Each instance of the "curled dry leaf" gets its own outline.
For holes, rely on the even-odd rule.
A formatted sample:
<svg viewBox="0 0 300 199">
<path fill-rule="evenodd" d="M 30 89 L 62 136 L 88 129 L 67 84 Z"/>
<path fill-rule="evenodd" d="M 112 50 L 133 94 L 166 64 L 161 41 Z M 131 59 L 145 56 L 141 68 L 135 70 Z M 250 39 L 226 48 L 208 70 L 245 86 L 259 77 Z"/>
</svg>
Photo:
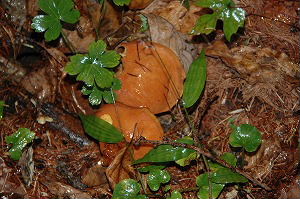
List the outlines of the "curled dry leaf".
<svg viewBox="0 0 300 199">
<path fill-rule="evenodd" d="M 133 142 L 142 136 L 146 139 L 151 140 L 162 140 L 163 136 L 163 130 L 159 122 L 156 118 L 148 109 L 144 108 L 135 108 L 120 104 L 106 104 L 95 114 L 100 118 L 110 123 L 121 130 L 123 132 L 125 139 L 127 143 Z M 105 159 L 112 160 L 119 152 L 120 148 L 125 147 L 124 144 L 116 144 L 100 143 L 100 149 Z M 144 144 L 140 146 L 134 146 L 133 154 L 133 158 L 137 159 L 141 158 L 153 148 L 153 145 L 149 144 Z"/>
<path fill-rule="evenodd" d="M 173 50 L 179 58 L 184 67 L 184 69 L 187 73 L 189 67 L 195 58 L 196 58 L 198 50 L 196 49 L 194 45 L 188 42 L 188 37 L 185 35 L 177 31 L 175 27 L 172 24 L 162 17 L 151 14 L 144 14 L 148 19 L 148 21 L 150 29 L 150 37 L 151 41 L 156 42 L 169 48 Z"/>
<path fill-rule="evenodd" d="M 134 41 L 132 42 L 121 44 L 125 49 L 125 55 L 122 60 L 123 68 L 117 73 L 117 77 L 122 81 L 122 88 L 116 92 L 118 96 L 117 101 L 133 107 L 147 107 L 154 114 L 168 111 L 175 105 L 182 94 L 183 90 L 183 83 L 185 75 L 181 62 L 174 52 L 170 49 L 157 43 L 151 42 Z"/>
<path fill-rule="evenodd" d="M 242 79 L 246 80 L 247 84 L 243 87 L 243 97 L 245 100 L 249 100 L 256 96 L 278 110 L 291 112 L 297 110 L 299 107 L 299 99 L 297 91 L 299 87 L 299 66 L 290 61 L 286 54 L 275 51 L 269 48 L 260 48 L 256 47 L 240 46 L 229 50 L 226 45 L 222 41 L 217 41 L 212 46 L 207 49 L 207 55 L 216 56 L 220 57 L 226 64 L 228 66 L 237 72 Z"/>
<path fill-rule="evenodd" d="M 105 172 L 110 185 L 113 190 L 115 186 L 115 185 L 124 179 L 135 178 L 135 171 L 133 167 L 132 166 L 132 162 L 130 152 L 131 152 L 130 149 L 131 148 L 125 147 L 119 151 L 117 155 L 106 170 Z"/>
</svg>

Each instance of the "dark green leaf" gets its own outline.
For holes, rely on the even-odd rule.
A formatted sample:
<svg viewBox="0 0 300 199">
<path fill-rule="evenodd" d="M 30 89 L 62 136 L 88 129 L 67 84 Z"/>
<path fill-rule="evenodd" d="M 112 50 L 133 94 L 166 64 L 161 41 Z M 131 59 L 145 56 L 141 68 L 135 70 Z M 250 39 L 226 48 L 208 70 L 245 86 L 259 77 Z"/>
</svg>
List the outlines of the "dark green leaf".
<svg viewBox="0 0 300 199">
<path fill-rule="evenodd" d="M 197 186 L 199 187 L 199 191 L 197 194 L 198 198 L 201 199 L 209 199 L 209 186 L 208 173 L 204 173 L 204 174 L 199 175 L 196 179 Z M 211 182 L 212 196 L 213 199 L 217 198 L 221 192 L 225 185 L 226 184 L 218 184 Z"/>
<path fill-rule="evenodd" d="M 231 183 L 243 183 L 248 182 L 248 179 L 241 175 L 237 173 L 232 171 L 231 169 L 227 168 L 220 168 L 212 174 L 212 182 L 220 184 Z"/>
<path fill-rule="evenodd" d="M 186 157 L 181 159 L 180 159 L 176 161 L 175 162 L 179 165 L 183 167 L 189 165 L 192 160 L 196 160 L 199 156 L 197 152 L 194 152 L 190 154 Z"/>
<path fill-rule="evenodd" d="M 105 42 L 103 40 L 99 40 L 96 42 L 92 42 L 89 46 L 89 57 L 94 58 L 96 58 L 101 55 L 105 52 L 107 46 Z"/>
<path fill-rule="evenodd" d="M 232 125 L 233 132 L 231 134 L 229 138 L 230 145 L 234 147 L 244 147 L 246 151 L 251 152 L 253 152 L 257 150 L 261 143 L 262 142 L 261 133 L 257 128 L 251 125 L 247 124 L 243 124 L 239 126 Z"/>
<path fill-rule="evenodd" d="M 20 128 L 20 129 L 10 136 L 6 136 L 5 139 L 6 143 L 9 144 L 13 144 L 13 145 L 9 151 L 10 155 L 13 160 L 19 160 L 21 156 L 23 148 L 35 138 L 35 133 L 26 128 Z"/>
<path fill-rule="evenodd" d="M 93 92 L 93 87 L 91 86 L 84 85 L 81 90 L 81 91 L 83 95 L 87 95 L 91 94 L 92 90 Z"/>
<path fill-rule="evenodd" d="M 99 59 L 101 64 L 103 67 L 109 68 L 112 68 L 116 67 L 119 63 L 119 61 L 121 57 L 119 54 L 114 51 L 106 51 L 106 52 L 98 57 L 98 61 Z"/>
<path fill-rule="evenodd" d="M 218 15 L 214 14 L 207 14 L 199 17 L 192 31 L 191 30 L 191 34 L 197 35 L 202 34 L 208 34 L 214 31 L 215 29 L 218 18 Z"/>
<path fill-rule="evenodd" d="M 239 8 L 235 8 L 235 3 L 231 0 L 197 0 L 196 5 L 203 7 L 211 8 L 214 12 L 211 14 L 204 15 L 199 18 L 192 32 L 192 34 L 202 34 L 200 33 L 209 34 L 215 29 L 216 23 L 218 19 L 223 20 L 223 28 L 225 36 L 228 41 L 230 41 L 232 34 L 236 33 L 239 27 L 243 27 L 245 19 L 246 13 L 243 9 Z"/>
<path fill-rule="evenodd" d="M 116 185 L 114 190 L 112 199 L 146 199 L 148 198 L 144 195 L 140 195 L 141 185 L 136 181 L 132 179 L 127 179 L 123 180 Z"/>
<path fill-rule="evenodd" d="M 170 197 L 167 197 L 167 199 L 182 199 L 183 198 L 180 192 L 176 190 L 172 192 Z"/>
<path fill-rule="evenodd" d="M 148 153 L 141 159 L 135 161 L 134 164 L 136 164 L 144 162 L 164 162 L 175 161 L 184 158 L 188 156 L 192 153 L 195 152 L 194 150 L 181 147 L 173 147 L 170 145 L 161 145 L 154 149 L 153 149 Z"/>
<path fill-rule="evenodd" d="M 165 165 L 160 164 L 156 165 L 149 165 L 138 169 L 138 171 L 142 173 L 146 173 L 151 171 L 159 169 L 161 170 L 165 168 L 167 166 Z"/>
<path fill-rule="evenodd" d="M 94 86 L 91 93 L 90 93 L 89 97 L 89 101 L 91 105 L 99 105 L 101 103 L 103 94 L 103 91 L 101 90 L 96 86 Z"/>
<path fill-rule="evenodd" d="M 113 91 L 114 90 L 120 90 L 122 85 L 122 83 L 119 79 L 115 78 L 114 78 L 112 86 Z"/>
<path fill-rule="evenodd" d="M 235 154 L 230 153 L 226 152 L 228 153 L 224 153 L 220 158 L 225 161 L 229 164 L 235 167 L 237 163 L 237 158 L 233 155 Z"/>
<path fill-rule="evenodd" d="M 103 98 L 105 101 L 105 102 L 110 104 L 115 103 L 116 99 L 116 94 L 117 93 L 113 92 L 113 90 L 107 90 L 103 91 Z"/>
<path fill-rule="evenodd" d="M 71 62 L 70 62 L 66 65 L 65 70 L 67 72 L 71 75 L 76 75 L 80 73 L 85 70 L 84 69 L 85 65 L 90 64 L 91 62 L 88 56 L 80 54 L 75 54 L 77 55 L 71 56 Z"/>
<path fill-rule="evenodd" d="M 147 182 L 149 186 L 152 191 L 157 191 L 159 189 L 160 185 L 166 183 L 170 181 L 170 175 L 167 171 L 158 169 L 153 169 L 155 170 L 151 170 L 147 178 Z"/>
<path fill-rule="evenodd" d="M 5 102 L 4 101 L 0 101 L 0 121 L 3 117 L 3 113 Z"/>
<path fill-rule="evenodd" d="M 47 15 L 39 15 L 35 17 L 34 17 L 32 22 L 31 27 L 37 31 L 35 32 L 42 32 L 46 31 L 44 36 L 45 36 L 46 41 L 49 41 L 54 40 L 59 37 L 62 27 L 58 19 L 52 17 Z"/>
<path fill-rule="evenodd" d="M 80 115 L 81 121 L 82 121 L 85 132 L 92 137 L 101 142 L 113 143 L 117 143 L 123 140 L 124 138 L 121 132 L 116 128 L 112 125 L 105 121 L 93 115 Z"/>
<path fill-rule="evenodd" d="M 187 77 L 184 84 L 183 100 L 185 108 L 191 107 L 199 98 L 204 88 L 206 79 L 206 75 L 207 65 L 206 61 L 205 52 L 206 51 L 202 50 L 200 55 L 191 65 L 188 72 Z"/>
<path fill-rule="evenodd" d="M 58 38 L 62 29 L 62 26 L 60 20 L 61 20 L 68 23 L 75 23 L 79 20 L 80 14 L 78 10 L 73 9 L 74 4 L 72 0 L 39 0 L 38 4 L 39 4 L 40 9 L 44 11 L 47 15 L 39 15 L 35 17 L 34 16 L 33 22 L 31 25 L 33 29 L 37 32 L 42 32 L 46 31 L 45 33 L 45 37 L 46 41 L 49 41 L 54 40 Z"/>
<path fill-rule="evenodd" d="M 113 1 L 117 6 L 121 6 L 128 5 L 130 4 L 131 0 L 113 0 Z"/>
</svg>

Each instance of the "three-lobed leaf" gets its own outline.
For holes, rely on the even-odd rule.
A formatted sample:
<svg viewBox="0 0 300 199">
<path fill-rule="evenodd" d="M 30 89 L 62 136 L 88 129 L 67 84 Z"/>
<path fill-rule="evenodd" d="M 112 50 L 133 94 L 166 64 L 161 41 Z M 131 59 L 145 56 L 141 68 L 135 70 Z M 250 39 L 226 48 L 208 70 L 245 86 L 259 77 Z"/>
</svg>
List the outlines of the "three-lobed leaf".
<svg viewBox="0 0 300 199">
<path fill-rule="evenodd" d="M 201 34 L 208 34 L 215 30 L 216 24 L 219 19 L 223 21 L 223 28 L 225 36 L 229 42 L 233 34 L 237 32 L 239 28 L 244 26 L 244 24 L 246 13 L 242 8 L 236 8 L 234 2 L 231 0 L 197 0 L 196 5 L 207 8 L 211 8 L 214 12 L 211 14 L 202 15 L 197 21 L 191 33 L 196 35 Z"/>
<path fill-rule="evenodd" d="M 113 143 L 117 143 L 123 140 L 124 138 L 123 134 L 115 127 L 109 123 L 93 115 L 80 115 L 81 120 L 83 124 L 84 129 L 86 133 L 95 139 L 101 142 Z"/>
<path fill-rule="evenodd" d="M 13 145 L 9 151 L 9 153 L 12 159 L 15 160 L 19 160 L 22 154 L 22 151 L 25 146 L 29 143 L 32 142 L 35 137 L 35 133 L 26 128 L 19 128 L 15 133 L 10 136 L 6 136 L 5 139 L 5 140 L 7 144 L 11 144 Z"/>
<path fill-rule="evenodd" d="M 45 12 L 48 15 L 39 15 L 33 18 L 31 26 L 37 32 L 45 32 L 45 37 L 46 41 L 49 41 L 54 40 L 58 38 L 62 29 L 62 26 L 60 21 L 64 21 L 64 22 L 73 24 L 77 22 L 79 19 L 80 15 L 79 11 L 74 9 L 74 4 L 72 0 L 39 0 L 38 4 L 41 10 Z"/>
<path fill-rule="evenodd" d="M 132 179 L 126 179 L 124 180 L 123 180 L 116 185 L 113 194 L 112 199 L 129 199 L 133 198 L 138 199 L 145 199 L 149 198 L 145 196 L 140 194 L 141 186 L 138 182 Z"/>
<path fill-rule="evenodd" d="M 249 152 L 253 152 L 257 150 L 257 148 L 261 145 L 262 141 L 262 139 L 261 132 L 255 127 L 251 125 L 247 124 L 242 124 L 239 126 L 232 125 L 233 132 L 230 134 L 229 141 L 230 145 L 234 147 L 241 147 L 245 148 L 245 150 Z"/>
<path fill-rule="evenodd" d="M 195 60 L 193 62 L 190 67 L 184 84 L 183 99 L 184 107 L 187 108 L 192 106 L 199 98 L 204 89 L 206 78 L 207 64 L 205 55 L 205 51 L 204 48 L 201 52 L 199 57 Z"/>
</svg>

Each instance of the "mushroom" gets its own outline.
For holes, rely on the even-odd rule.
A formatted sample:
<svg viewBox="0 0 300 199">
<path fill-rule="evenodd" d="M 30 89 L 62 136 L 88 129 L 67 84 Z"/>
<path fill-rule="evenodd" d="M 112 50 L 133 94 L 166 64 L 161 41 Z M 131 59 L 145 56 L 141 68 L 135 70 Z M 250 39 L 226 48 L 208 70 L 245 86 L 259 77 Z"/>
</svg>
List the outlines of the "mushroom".
<svg viewBox="0 0 300 199">
<path fill-rule="evenodd" d="M 136 108 L 116 103 L 117 104 L 106 104 L 100 108 L 96 115 L 98 117 L 110 123 L 116 127 L 121 130 L 124 135 L 126 142 L 136 141 L 142 135 L 145 139 L 152 140 L 162 140 L 163 136 L 163 130 L 159 122 L 156 118 L 148 109 L 144 108 Z M 121 148 L 125 147 L 124 143 L 114 144 L 102 143 L 101 141 L 100 146 L 101 152 L 106 160 L 109 162 L 113 159 Z M 140 159 L 153 148 L 153 144 L 143 144 L 140 146 L 133 146 L 133 159 Z"/>
<path fill-rule="evenodd" d="M 185 78 L 185 73 L 182 65 L 176 54 L 169 48 L 157 43 L 152 42 L 134 41 L 133 42 L 125 43 L 120 46 L 125 49 L 123 58 L 122 59 L 123 67 L 118 71 L 117 76 L 122 82 L 122 88 L 116 92 L 118 96 L 117 101 L 132 107 L 147 107 L 153 114 L 169 111 L 177 102 L 183 92 L 183 82 Z"/>
</svg>

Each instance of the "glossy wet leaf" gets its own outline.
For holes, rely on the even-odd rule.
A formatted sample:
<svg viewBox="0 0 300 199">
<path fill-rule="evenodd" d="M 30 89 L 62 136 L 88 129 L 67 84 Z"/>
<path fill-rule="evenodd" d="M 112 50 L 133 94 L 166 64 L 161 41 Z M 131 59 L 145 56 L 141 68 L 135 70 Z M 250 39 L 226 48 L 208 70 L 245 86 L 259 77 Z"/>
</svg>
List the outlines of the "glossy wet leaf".
<svg viewBox="0 0 300 199">
<path fill-rule="evenodd" d="M 45 37 L 46 41 L 49 41 L 54 40 L 58 38 L 62 29 L 62 26 L 60 21 L 64 21 L 64 22 L 73 24 L 76 23 L 79 19 L 80 15 L 79 11 L 74 9 L 74 4 L 72 0 L 39 0 L 38 4 L 40 9 L 46 13 L 48 15 L 39 15 L 33 18 L 31 26 L 37 32 L 45 32 Z"/>
<path fill-rule="evenodd" d="M 0 101 L 0 121 L 3 117 L 3 113 L 5 102 L 1 100 Z"/>
<path fill-rule="evenodd" d="M 196 24 L 191 33 L 196 35 L 201 34 L 208 34 L 215 30 L 216 24 L 219 19 L 223 21 L 223 28 L 225 36 L 229 42 L 233 34 L 235 34 L 238 30 L 238 28 L 243 27 L 245 19 L 246 13 L 242 8 L 236 8 L 235 3 L 231 0 L 198 0 L 195 4 L 199 6 L 207 8 L 211 8 L 213 11 L 213 13 L 200 16 L 200 18 L 198 19 Z"/>
<path fill-rule="evenodd" d="M 243 183 L 248 182 L 248 179 L 241 175 L 235 172 L 228 168 L 221 168 L 213 172 L 211 179 L 212 179 L 212 182 L 220 184 L 231 183 Z"/>
<path fill-rule="evenodd" d="M 167 199 L 182 199 L 183 198 L 180 192 L 176 190 L 174 191 L 172 191 L 171 196 L 166 198 Z"/>
<path fill-rule="evenodd" d="M 120 6 L 129 5 L 131 1 L 132 0 L 113 0 L 114 4 L 118 5 L 116 6 Z"/>
<path fill-rule="evenodd" d="M 196 179 L 197 186 L 199 187 L 199 191 L 197 194 L 198 198 L 201 199 L 209 199 L 209 186 L 208 173 L 204 173 L 204 174 L 199 175 Z M 226 184 L 218 184 L 211 182 L 212 196 L 213 199 L 218 198 L 218 197 L 223 189 L 225 185 Z"/>
<path fill-rule="evenodd" d="M 149 165 L 138 169 L 139 172 L 145 173 L 155 170 L 160 169 L 161 170 L 165 168 L 167 166 L 165 165 Z"/>
<path fill-rule="evenodd" d="M 193 159 L 194 160 L 195 160 L 199 158 L 199 156 L 197 152 L 194 152 L 190 154 L 186 157 L 181 159 L 180 159 L 176 161 L 175 162 L 179 165 L 183 167 L 189 165 Z"/>
<path fill-rule="evenodd" d="M 142 195 L 140 194 L 141 186 L 138 182 L 132 179 L 127 179 L 123 180 L 116 185 L 113 194 L 112 199 L 133 199 L 131 198 L 138 199 L 146 199 L 148 198 L 144 195 Z"/>
<path fill-rule="evenodd" d="M 5 139 L 6 143 L 8 144 L 12 144 L 12 146 L 9 151 L 9 153 L 12 159 L 15 160 L 19 160 L 22 154 L 22 151 L 23 149 L 27 144 L 32 142 L 35 137 L 35 133 L 26 128 L 19 128 L 15 133 L 10 136 L 6 136 Z"/>
<path fill-rule="evenodd" d="M 164 162 L 175 161 L 188 157 L 190 154 L 195 152 L 195 150 L 181 147 L 174 147 L 170 145 L 159 145 L 159 146 L 153 149 L 147 153 L 144 157 L 140 159 L 135 161 L 134 164 L 138 164 L 144 162 Z M 187 144 L 192 144 L 195 142 L 189 137 L 185 137 L 175 141 L 175 142 Z"/>
<path fill-rule="evenodd" d="M 113 143 L 117 143 L 123 140 L 124 138 L 122 133 L 116 128 L 112 125 L 105 121 L 93 115 L 80 115 L 81 120 L 83 124 L 84 129 L 86 133 L 95 139 L 101 142 Z"/>
<path fill-rule="evenodd" d="M 244 147 L 246 151 L 251 152 L 252 152 L 256 151 L 259 146 L 261 145 L 262 139 L 261 132 L 255 127 L 251 125 L 247 124 L 243 124 L 239 126 L 231 125 L 233 131 L 230 136 L 229 138 L 229 142 L 231 146 L 236 147 Z"/>
<path fill-rule="evenodd" d="M 148 176 L 147 177 L 147 183 L 152 191 L 158 191 L 159 187 L 160 189 L 161 184 L 164 184 L 170 181 L 171 177 L 169 173 L 167 171 L 159 169 L 155 169 L 150 171 Z"/>
<path fill-rule="evenodd" d="M 204 50 L 202 50 L 200 56 L 195 60 L 194 60 L 189 69 L 184 85 L 183 97 L 184 107 L 187 108 L 192 106 L 198 100 L 200 96 L 203 91 L 205 85 L 206 79 L 207 64 Z"/>
</svg>

